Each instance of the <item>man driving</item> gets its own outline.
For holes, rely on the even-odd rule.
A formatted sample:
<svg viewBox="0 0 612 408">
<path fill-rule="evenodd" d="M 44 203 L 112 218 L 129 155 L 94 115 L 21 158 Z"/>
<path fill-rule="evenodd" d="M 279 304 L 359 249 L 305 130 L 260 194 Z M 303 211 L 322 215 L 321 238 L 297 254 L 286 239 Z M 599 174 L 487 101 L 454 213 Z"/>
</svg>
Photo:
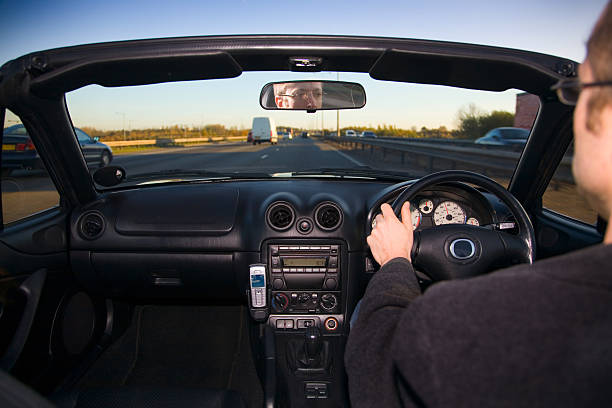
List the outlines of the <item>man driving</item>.
<svg viewBox="0 0 612 408">
<path fill-rule="evenodd" d="M 274 84 L 274 88 L 275 102 L 278 108 L 283 109 L 298 109 L 314 110 L 322 108 L 323 86 L 322 82 L 312 82 L 308 81 L 300 82 L 294 82 L 278 84 Z"/>
<path fill-rule="evenodd" d="M 455 407 L 612 406 L 612 269 L 609 265 L 612 254 L 612 228 L 608 227 L 602 244 L 527 265 L 521 265 L 472 279 L 449 281 L 435 284 L 422 294 L 411 263 L 413 236 L 409 205 L 407 201 L 402 208 L 401 222 L 388 204 L 383 204 L 367 241 L 374 257 L 381 267 L 369 283 L 348 341 L 345 357 L 352 407 L 434 406 Z M 579 69 L 579 79 L 565 79 L 554 87 L 563 103 L 574 104 L 574 147 L 573 174 L 579 189 L 603 218 L 609 219 L 612 212 L 612 6 L 609 2 L 595 26 L 587 44 L 587 57 Z"/>
</svg>

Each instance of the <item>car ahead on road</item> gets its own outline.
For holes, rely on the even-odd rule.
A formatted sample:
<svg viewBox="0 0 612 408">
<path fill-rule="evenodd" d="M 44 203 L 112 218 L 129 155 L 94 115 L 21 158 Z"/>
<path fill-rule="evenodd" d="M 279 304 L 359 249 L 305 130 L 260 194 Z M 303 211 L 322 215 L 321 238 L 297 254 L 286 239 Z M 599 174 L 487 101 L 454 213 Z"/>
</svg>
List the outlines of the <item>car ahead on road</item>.
<svg viewBox="0 0 612 408">
<path fill-rule="evenodd" d="M 130 400 L 147 404 L 152 397 L 181 402 L 183 406 L 208 406 L 219 400 L 252 406 L 305 406 L 312 399 L 322 406 L 350 406 L 343 353 L 351 327 L 347 324 L 377 267 L 365 241 L 382 203 L 411 203 L 411 221 L 416 229 L 414 262 L 423 290 L 439 288 L 437 281 L 479 275 L 516 263 L 527 263 L 602 242 L 597 226 L 548 210 L 552 204 L 579 201 L 571 180 L 552 178 L 557 169 L 568 170 L 563 155 L 572 140 L 572 107 L 563 105 L 549 88 L 561 79 L 576 76 L 577 63 L 564 58 L 510 49 L 447 42 L 389 38 L 302 35 L 202 37 L 145 40 L 75 46 L 36 52 L 6 63 L 0 70 L 0 106 L 21 119 L 35 143 L 61 198 L 58 205 L 7 224 L 0 232 L 0 292 L 3 296 L 0 357 L 3 369 L 46 398 L 96 399 L 100 406 L 120 406 Z M 272 112 L 285 127 L 325 127 L 317 110 L 362 109 L 367 91 L 393 80 L 410 97 L 430 90 L 438 96 L 442 88 L 460 111 L 478 93 L 505 103 L 513 89 L 537 95 L 542 103 L 530 141 L 522 152 L 485 151 L 438 140 L 406 141 L 385 140 L 383 150 L 366 145 L 365 140 L 321 136 L 314 141 L 257 150 L 231 141 L 170 151 L 134 153 L 90 175 L 73 120 L 83 109 L 80 100 L 98 108 L 91 117 L 121 129 L 112 103 L 120 97 L 133 102 L 121 108 L 136 119 L 145 101 L 200 101 L 194 112 L 216 112 L 220 101 L 244 88 L 241 98 L 260 109 L 277 109 L 267 104 L 272 91 L 289 100 L 308 99 L 308 107 Z M 474 249 L 491 249 L 467 260 L 456 258 L 449 246 L 456 235 L 470 237 Z M 372 97 L 366 99 L 371 111 L 398 111 L 397 98 Z M 210 122 L 241 126 L 230 105 Z M 268 139 L 274 124 L 264 119 L 264 134 L 259 136 L 253 122 L 253 141 Z M 331 66 L 341 74 L 355 73 L 360 83 L 324 80 L 337 77 Z M 144 115 L 144 130 L 158 126 L 160 118 Z M 434 104 L 423 107 L 429 119 L 441 110 Z M 438 117 L 440 125 L 454 121 L 455 113 Z M 540 396 L 540 380 L 525 395 Z M 261 81 L 262 94 L 251 93 L 253 81 Z M 561 187 L 542 199 L 550 182 Z M 474 369 L 469 361 L 456 372 Z M 142 392 L 141 384 L 155 389 L 154 393 Z M 504 252 L 508 242 L 517 251 Z M 477 375 L 484 382 L 490 373 Z M 10 389 L 21 390 L 14 381 Z"/>
<path fill-rule="evenodd" d="M 257 117 L 253 119 L 252 128 L 252 140 L 253 144 L 258 144 L 264 142 L 268 142 L 272 144 L 278 144 L 278 134 L 275 127 L 273 119 L 268 117 Z"/>
<path fill-rule="evenodd" d="M 348 137 L 356 137 L 357 135 L 356 131 L 354 130 L 346 130 L 345 132 L 345 136 Z"/>
<path fill-rule="evenodd" d="M 286 132 L 284 131 L 282 132 L 278 132 L 278 135 L 281 140 L 291 140 L 292 138 L 292 136 L 290 132 Z"/>
<path fill-rule="evenodd" d="M 489 131 L 482 137 L 475 140 L 475 144 L 497 145 L 506 146 L 510 145 L 515 146 L 523 146 L 527 141 L 530 133 L 527 129 L 511 127 L 498 127 L 500 128 L 495 128 Z"/>
<path fill-rule="evenodd" d="M 360 137 L 369 138 L 377 138 L 377 136 L 374 132 L 370 131 L 365 131 L 360 134 Z"/>
<path fill-rule="evenodd" d="M 21 123 L 4 129 L 2 147 L 2 170 L 4 174 L 8 174 L 12 171 L 21 169 L 28 170 L 38 169 L 42 168 L 42 162 L 36 149 L 25 127 Z M 92 138 L 79 128 L 75 128 L 75 132 L 85 160 L 87 164 L 90 168 L 95 168 L 107 166 L 111 162 L 113 157 L 112 150 L 108 145 L 100 142 L 98 138 Z"/>
</svg>

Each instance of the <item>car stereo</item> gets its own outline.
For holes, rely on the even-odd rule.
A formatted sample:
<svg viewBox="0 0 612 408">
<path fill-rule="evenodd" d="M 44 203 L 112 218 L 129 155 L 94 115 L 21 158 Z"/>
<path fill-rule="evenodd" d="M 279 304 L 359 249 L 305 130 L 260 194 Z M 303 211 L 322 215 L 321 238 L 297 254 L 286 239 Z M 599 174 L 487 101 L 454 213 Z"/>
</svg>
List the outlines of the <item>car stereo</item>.
<svg viewBox="0 0 612 408">
<path fill-rule="evenodd" d="M 272 313 L 300 313 L 305 314 L 336 313 L 340 312 L 341 274 L 340 245 L 268 245 L 268 262 L 269 280 L 272 291 L 271 296 L 271 305 Z"/>
<path fill-rule="evenodd" d="M 270 282 L 273 290 L 290 289 L 331 290 L 338 290 L 340 286 L 339 272 L 340 268 L 340 262 L 339 245 L 302 245 L 298 246 L 268 245 L 268 262 L 270 274 Z"/>
</svg>

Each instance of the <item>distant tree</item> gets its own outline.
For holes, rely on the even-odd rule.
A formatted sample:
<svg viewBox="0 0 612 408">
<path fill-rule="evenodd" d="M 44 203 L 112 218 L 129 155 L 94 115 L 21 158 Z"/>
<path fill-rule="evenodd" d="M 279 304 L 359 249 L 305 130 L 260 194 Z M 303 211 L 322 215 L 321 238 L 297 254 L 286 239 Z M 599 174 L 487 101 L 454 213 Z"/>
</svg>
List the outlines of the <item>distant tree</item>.
<svg viewBox="0 0 612 408">
<path fill-rule="evenodd" d="M 467 139 L 475 139 L 481 137 L 490 130 L 499 127 L 503 127 L 512 126 L 514 121 L 514 114 L 506 111 L 493 111 L 490 113 L 484 113 L 473 104 L 471 104 L 466 107 L 460 109 L 457 114 L 457 120 L 458 124 L 456 137 Z"/>
<path fill-rule="evenodd" d="M 498 127 L 512 127 L 514 123 L 514 114 L 506 111 L 493 111 L 488 115 L 481 117 L 480 122 L 481 120 L 481 135 L 485 135 L 488 131 Z"/>
</svg>

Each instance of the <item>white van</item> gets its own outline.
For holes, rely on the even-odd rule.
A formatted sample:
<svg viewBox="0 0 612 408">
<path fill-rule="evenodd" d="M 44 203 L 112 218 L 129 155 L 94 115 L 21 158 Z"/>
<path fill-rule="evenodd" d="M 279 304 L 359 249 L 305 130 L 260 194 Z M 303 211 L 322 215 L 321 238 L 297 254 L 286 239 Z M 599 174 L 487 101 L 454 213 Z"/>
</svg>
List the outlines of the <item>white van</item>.
<svg viewBox="0 0 612 408">
<path fill-rule="evenodd" d="M 278 144 L 278 136 L 275 124 L 272 118 L 266 117 L 254 117 L 252 125 L 252 140 L 254 144 L 265 142 L 269 142 L 273 144 Z"/>
<path fill-rule="evenodd" d="M 356 137 L 357 134 L 356 134 L 355 130 L 346 130 L 345 132 L 345 136 L 348 137 Z"/>
</svg>

